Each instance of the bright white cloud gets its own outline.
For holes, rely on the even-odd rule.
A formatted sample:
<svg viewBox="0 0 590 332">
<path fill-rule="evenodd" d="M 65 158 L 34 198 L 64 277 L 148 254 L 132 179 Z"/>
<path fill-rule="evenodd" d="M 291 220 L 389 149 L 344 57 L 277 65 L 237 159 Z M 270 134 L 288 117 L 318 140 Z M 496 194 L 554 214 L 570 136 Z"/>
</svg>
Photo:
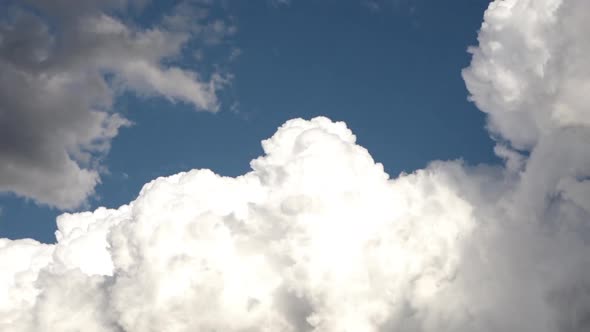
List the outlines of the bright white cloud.
<svg viewBox="0 0 590 332">
<path fill-rule="evenodd" d="M 590 1 L 542 0 L 504 0 L 491 3 L 479 34 L 479 46 L 470 50 L 473 54 L 472 64 L 463 74 L 472 98 L 481 110 L 488 113 L 492 132 L 511 142 L 517 148 L 531 148 L 544 136 L 565 127 L 590 125 L 590 94 L 590 63 L 586 60 L 590 52 L 590 40 L 585 37 L 585 32 L 590 30 L 590 21 L 586 18 L 590 8 Z"/>
<path fill-rule="evenodd" d="M 263 142 L 265 154 L 251 162 L 253 171 L 237 178 L 221 177 L 207 170 L 196 170 L 154 180 L 144 187 L 136 200 L 118 209 L 60 215 L 56 245 L 5 240 L 0 250 L 1 278 L 10 296 L 0 309 L 0 327 L 19 331 L 68 330 L 135 331 L 253 330 L 270 331 L 382 331 L 396 329 L 422 331 L 452 330 L 457 331 L 584 331 L 588 323 L 563 307 L 566 302 L 582 314 L 590 312 L 586 293 L 590 247 L 587 243 L 588 186 L 566 174 L 545 187 L 527 180 L 538 176 L 535 155 L 528 161 L 527 170 L 520 175 L 499 167 L 466 167 L 457 162 L 435 162 L 426 169 L 391 180 L 365 149 L 355 144 L 355 136 L 342 124 L 318 117 L 310 121 L 292 120 L 283 125 L 272 138 Z M 559 188 L 564 196 L 551 206 L 531 204 Z M 560 160 L 579 161 L 566 150 Z"/>
<path fill-rule="evenodd" d="M 263 141 L 264 155 L 251 162 L 252 171 L 237 178 L 222 177 L 207 170 L 195 170 L 157 179 L 145 185 L 136 200 L 122 207 L 59 216 L 56 244 L 44 245 L 30 240 L 0 241 L 0 308 L 0 330 L 23 331 L 358 331 L 581 332 L 590 330 L 590 148 L 590 129 L 582 114 L 588 110 L 572 96 L 577 95 L 565 82 L 570 79 L 553 67 L 555 82 L 563 94 L 553 96 L 553 105 L 569 104 L 572 123 L 548 114 L 556 110 L 532 98 L 546 93 L 549 81 L 515 71 L 518 66 L 502 67 L 503 77 L 493 67 L 507 60 L 508 50 L 495 63 L 486 50 L 489 40 L 507 40 L 518 31 L 533 31 L 545 39 L 555 26 L 571 25 L 570 15 L 584 6 L 584 0 L 564 2 L 505 0 L 490 4 L 471 66 L 465 72 L 466 81 L 476 103 L 489 114 L 493 132 L 502 142 L 495 150 L 507 163 L 503 166 L 466 166 L 459 162 L 434 162 L 425 169 L 390 180 L 380 164 L 375 162 L 344 123 L 321 118 L 288 121 L 270 139 Z M 561 53 L 549 48 L 553 61 L 583 64 L 584 53 Z M 514 49 L 518 61 L 523 40 L 501 46 Z M 569 40 L 583 39 L 582 30 L 571 29 Z M 518 77 L 517 92 L 510 89 L 507 77 Z M 514 113 L 523 119 L 518 128 L 499 124 L 516 122 Z M 590 78 L 579 71 L 575 79 L 587 83 Z M 531 148 L 525 156 L 514 149 L 527 146 Z M 563 50 L 583 47 L 563 44 Z M 526 102 L 539 108 L 525 108 Z"/>
</svg>

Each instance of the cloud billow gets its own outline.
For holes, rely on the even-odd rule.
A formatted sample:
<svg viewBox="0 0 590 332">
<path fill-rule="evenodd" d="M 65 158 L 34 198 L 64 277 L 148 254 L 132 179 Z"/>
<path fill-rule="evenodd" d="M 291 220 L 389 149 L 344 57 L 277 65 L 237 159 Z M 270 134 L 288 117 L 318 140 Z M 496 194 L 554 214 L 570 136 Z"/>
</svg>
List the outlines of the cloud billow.
<svg viewBox="0 0 590 332">
<path fill-rule="evenodd" d="M 568 45 L 582 38 L 585 21 L 570 18 L 588 6 L 586 1 L 496 1 L 489 6 L 471 66 L 463 72 L 473 99 L 490 117 L 490 129 L 499 142 L 496 151 L 506 164 L 469 166 L 457 161 L 434 161 L 426 168 L 391 179 L 344 124 L 324 118 L 289 120 L 263 143 L 264 154 L 251 162 L 252 171 L 237 178 L 222 177 L 208 170 L 197 170 L 159 178 L 145 185 L 136 200 L 120 207 L 59 216 L 56 244 L 41 244 L 31 240 L 0 240 L 0 294 L 0 330 L 18 331 L 368 331 L 465 331 L 580 332 L 590 330 L 590 149 L 590 129 L 584 118 L 588 105 L 575 99 L 579 85 L 569 86 L 570 77 L 559 73 L 558 63 L 583 65 L 583 45 Z M 558 43 L 543 41 L 556 25 L 569 25 L 571 35 Z M 511 39 L 529 30 L 539 34 L 529 49 Z M 541 61 L 529 68 L 510 63 L 540 53 L 552 61 Z M 525 83 L 516 93 L 503 83 L 517 78 Z M 581 67 L 574 80 L 587 84 L 590 80 Z M 512 47 L 520 55 L 510 60 L 505 56 Z M 551 78 L 535 75 L 552 72 Z"/>
<path fill-rule="evenodd" d="M 215 92 L 227 81 L 217 73 L 206 81 L 196 72 L 165 64 L 162 61 L 179 55 L 184 44 L 193 37 L 205 38 L 213 33 L 198 34 L 193 31 L 202 24 L 196 20 L 184 30 L 162 24 L 144 29 L 123 21 L 115 14 L 142 6 L 138 1 L 79 1 L 74 5 L 64 1 L 47 2 L 31 0 L 20 6 L 8 6 L 0 25 L 0 164 L 0 190 L 31 198 L 40 203 L 64 209 L 77 208 L 89 196 L 100 181 L 101 159 L 109 150 L 110 143 L 121 128 L 131 123 L 113 109 L 114 97 L 123 91 L 129 91 L 142 95 L 162 96 L 174 101 L 190 103 L 198 110 L 216 112 L 220 106 Z M 214 32 L 216 38 L 222 38 L 223 30 Z M 171 13 L 166 21 L 173 19 L 179 13 Z"/>
</svg>

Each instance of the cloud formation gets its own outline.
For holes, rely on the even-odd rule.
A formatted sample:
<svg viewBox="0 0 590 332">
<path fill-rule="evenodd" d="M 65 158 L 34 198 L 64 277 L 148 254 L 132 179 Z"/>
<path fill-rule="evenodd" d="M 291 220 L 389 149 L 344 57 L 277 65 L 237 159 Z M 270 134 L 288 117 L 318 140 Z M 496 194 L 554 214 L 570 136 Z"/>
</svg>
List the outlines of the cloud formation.
<svg viewBox="0 0 590 332">
<path fill-rule="evenodd" d="M 544 137 L 565 127 L 590 126 L 590 113 L 588 109 L 590 98 L 587 92 L 590 88 L 590 65 L 586 58 L 590 51 L 590 41 L 582 35 L 590 29 L 586 13 L 590 12 L 590 3 L 585 1 L 543 0 L 535 1 L 517 0 L 493 1 L 485 14 L 485 19 L 479 34 L 479 47 L 469 49 L 473 56 L 472 64 L 463 74 L 472 98 L 480 109 L 489 115 L 489 126 L 493 134 L 507 140 L 517 148 L 528 149 L 533 147 Z"/>
<path fill-rule="evenodd" d="M 229 29 L 220 21 L 207 31 L 196 31 L 198 27 L 209 26 L 206 9 L 201 8 L 203 16 L 180 28 L 169 23 L 179 16 L 176 11 L 160 24 L 145 28 L 131 22 L 122 21 L 119 14 L 139 9 L 144 5 L 142 1 L 113 0 L 107 1 L 47 1 L 28 0 L 20 6 L 7 6 L 0 20 L 0 140 L 0 190 L 31 198 L 38 202 L 64 209 L 76 208 L 92 193 L 100 178 L 100 159 L 108 150 L 119 129 L 131 123 L 113 110 L 113 101 L 117 94 L 128 91 L 144 96 L 162 96 L 170 100 L 190 103 L 198 110 L 216 112 L 220 106 L 215 92 L 227 81 L 219 73 L 205 79 L 196 72 L 163 63 L 180 55 L 184 44 L 194 38 L 214 38 L 218 41 Z"/>
<path fill-rule="evenodd" d="M 207 170 L 195 170 L 157 179 L 145 185 L 136 201 L 122 207 L 59 216 L 56 245 L 43 245 L 30 240 L 3 240 L 0 251 L 1 278 L 6 300 L 0 304 L 0 328 L 21 331 L 163 331 L 221 330 L 226 331 L 431 331 L 583 331 L 588 328 L 590 267 L 587 222 L 588 184 L 566 176 L 547 187 L 529 183 L 545 170 L 537 165 L 554 146 L 540 147 L 527 162 L 527 170 L 517 174 L 498 166 L 467 167 L 458 162 L 435 162 L 426 169 L 391 180 L 365 149 L 355 144 L 355 137 L 344 124 L 317 117 L 309 121 L 299 119 L 286 122 L 273 137 L 263 142 L 264 155 L 252 161 L 252 171 L 238 178 L 221 177 Z M 562 194 L 558 200 L 534 205 L 558 187 Z M 559 159 L 576 164 L 579 156 L 564 150 Z"/>
<path fill-rule="evenodd" d="M 559 83 L 559 94 L 545 95 L 544 104 L 532 98 L 546 93 L 546 81 L 525 73 L 518 78 L 526 81 L 517 99 L 510 99 L 503 78 L 526 72 L 526 68 L 499 66 L 505 58 L 494 60 L 490 49 L 516 49 L 518 62 L 523 41 L 512 42 L 523 31 L 550 32 L 557 25 L 581 24 L 578 30 L 571 27 L 571 43 L 581 40 L 584 21 L 570 19 L 586 1 L 502 1 L 493 2 L 488 10 L 471 66 L 464 73 L 472 98 L 490 117 L 490 128 L 499 142 L 495 152 L 507 161 L 502 165 L 467 166 L 458 161 L 435 161 L 425 169 L 391 179 L 343 123 L 323 118 L 289 120 L 270 139 L 263 141 L 264 155 L 251 162 L 252 171 L 237 178 L 222 177 L 207 170 L 195 170 L 157 179 L 145 185 L 136 200 L 119 208 L 58 216 L 57 243 L 49 245 L 29 240 L 0 240 L 0 295 L 0 330 L 27 331 L 356 331 L 583 332 L 590 328 L 590 129 L 584 119 L 588 107 L 573 100 L 579 85 L 569 86 L 565 73 L 549 81 Z M 553 60 L 542 62 L 541 71 L 550 72 L 554 62 L 583 65 L 584 52 L 559 52 L 583 46 L 565 45 L 555 48 L 546 42 L 544 51 Z M 570 109 L 565 117 L 551 116 L 557 107 L 566 103 Z M 580 68 L 575 79 L 585 84 L 590 81 Z M 517 119 L 519 127 L 500 125 Z M 541 106 L 527 109 L 521 102 Z"/>
</svg>

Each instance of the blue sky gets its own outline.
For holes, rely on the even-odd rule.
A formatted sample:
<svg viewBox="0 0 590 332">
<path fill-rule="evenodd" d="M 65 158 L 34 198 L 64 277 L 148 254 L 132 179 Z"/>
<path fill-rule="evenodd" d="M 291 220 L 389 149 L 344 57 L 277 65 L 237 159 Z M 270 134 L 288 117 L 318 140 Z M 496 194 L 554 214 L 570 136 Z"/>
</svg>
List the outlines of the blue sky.
<svg viewBox="0 0 590 332">
<path fill-rule="evenodd" d="M 248 171 L 250 160 L 261 154 L 260 141 L 271 136 L 279 125 L 292 118 L 309 118 L 319 115 L 346 122 L 357 136 L 358 143 L 368 149 L 392 177 L 424 167 L 429 161 L 461 158 L 470 164 L 498 162 L 493 153 L 493 143 L 485 129 L 485 116 L 469 100 L 460 70 L 468 65 L 471 57 L 466 48 L 477 43 L 476 38 L 488 0 L 430 1 L 424 0 L 381 2 L 378 11 L 359 1 L 294 1 L 288 5 L 258 1 L 232 1 L 213 14 L 230 20 L 236 26 L 236 33 L 223 42 L 204 49 L 202 59 L 196 59 L 193 54 L 204 45 L 198 41 L 188 44 L 181 57 L 174 60 L 181 67 L 206 71 L 220 64 L 234 79 L 220 93 L 221 110 L 217 113 L 196 112 L 192 105 L 156 96 L 146 97 L 127 92 L 117 96 L 113 109 L 134 122 L 131 127 L 123 128 L 112 141 L 110 152 L 104 156 L 102 180 L 88 203 L 76 210 L 94 209 L 99 206 L 116 207 L 133 199 L 145 183 L 157 177 L 195 168 L 209 168 L 222 175 L 235 176 Z M 0 237 L 17 238 L 31 237 L 46 242 L 54 242 L 55 217 L 63 211 L 8 193 L 0 195 Z M 134 19 L 140 24 L 150 25 L 176 4 L 159 2 L 149 6 Z M 227 58 L 237 49 L 240 53 L 232 61 Z"/>
</svg>

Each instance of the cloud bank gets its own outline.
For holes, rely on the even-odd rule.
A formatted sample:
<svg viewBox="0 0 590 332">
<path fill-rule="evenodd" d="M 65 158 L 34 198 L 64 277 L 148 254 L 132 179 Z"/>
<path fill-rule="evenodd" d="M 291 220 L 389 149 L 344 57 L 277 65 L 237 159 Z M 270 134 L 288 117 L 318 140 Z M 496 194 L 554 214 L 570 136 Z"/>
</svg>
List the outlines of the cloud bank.
<svg viewBox="0 0 590 332">
<path fill-rule="evenodd" d="M 495 152 L 506 160 L 504 165 L 467 166 L 458 161 L 433 162 L 425 169 L 391 179 L 343 123 L 324 118 L 288 120 L 270 139 L 263 141 L 264 154 L 251 162 L 252 171 L 237 178 L 222 177 L 205 169 L 159 178 L 145 185 L 136 200 L 119 208 L 58 216 L 57 243 L 44 245 L 31 240 L 0 240 L 0 305 L 0 330 L 29 331 L 464 331 L 580 332 L 590 330 L 590 162 L 588 110 L 579 87 L 589 84 L 583 31 L 588 23 L 579 16 L 590 8 L 586 1 L 503 1 L 492 2 L 486 14 L 471 66 L 463 72 L 472 99 L 489 115 L 491 132 L 498 142 Z"/>
<path fill-rule="evenodd" d="M 7 3 L 0 19 L 0 129 L 0 190 L 31 198 L 38 202 L 63 209 L 75 208 L 84 202 L 100 180 L 101 158 L 108 152 L 111 141 L 121 128 L 131 123 L 113 110 L 114 97 L 126 90 L 144 96 L 162 96 L 170 100 L 190 103 L 198 110 L 216 112 L 219 106 L 216 93 L 225 80 L 217 74 L 205 79 L 199 73 L 168 64 L 172 58 L 180 56 L 184 44 L 193 39 L 222 38 L 229 30 L 220 20 L 216 29 L 205 30 L 209 26 L 206 9 L 200 8 L 201 16 L 183 26 L 172 24 L 179 21 L 180 10 L 174 11 L 161 22 L 150 27 L 142 27 L 134 22 L 123 21 L 120 17 L 123 13 L 138 12 L 143 5 L 143 1 L 123 0 L 95 1 L 48 1 L 27 0 L 19 5 Z"/>
</svg>

